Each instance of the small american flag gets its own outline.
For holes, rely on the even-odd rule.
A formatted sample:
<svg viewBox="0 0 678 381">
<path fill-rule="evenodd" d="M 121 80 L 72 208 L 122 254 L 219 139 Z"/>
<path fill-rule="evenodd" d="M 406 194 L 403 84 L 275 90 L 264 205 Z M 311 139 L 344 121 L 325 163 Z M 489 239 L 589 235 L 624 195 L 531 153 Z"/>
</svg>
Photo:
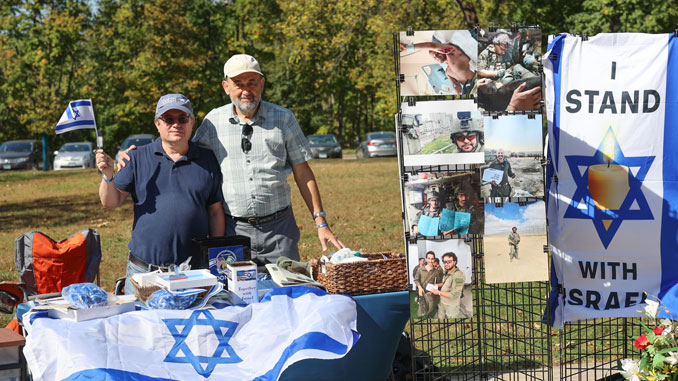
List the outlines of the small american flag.
<svg viewBox="0 0 678 381">
<path fill-rule="evenodd" d="M 256 280 L 256 270 L 252 269 L 254 270 L 245 270 L 237 271 L 237 280 L 240 281 L 252 280 Z"/>
</svg>

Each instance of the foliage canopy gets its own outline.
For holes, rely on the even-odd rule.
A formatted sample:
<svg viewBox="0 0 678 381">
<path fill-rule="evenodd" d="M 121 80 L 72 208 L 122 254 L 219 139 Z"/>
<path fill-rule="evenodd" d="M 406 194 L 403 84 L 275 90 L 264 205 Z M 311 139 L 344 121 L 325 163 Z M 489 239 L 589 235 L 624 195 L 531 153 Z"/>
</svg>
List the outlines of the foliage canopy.
<svg viewBox="0 0 678 381">
<path fill-rule="evenodd" d="M 394 0 L 302 0 L 296 1 L 256 0 L 5 0 L 0 3 L 0 109 L 0 141 L 17 138 L 35 138 L 47 132 L 52 147 L 67 141 L 94 139 L 93 132 L 84 130 L 58 136 L 54 135 L 54 126 L 70 99 L 93 98 L 98 125 L 105 137 L 105 147 L 110 153 L 128 134 L 155 132 L 152 121 L 155 104 L 160 95 L 171 92 L 183 93 L 192 101 L 198 117 L 229 101 L 221 87 L 223 64 L 230 55 L 245 52 L 258 58 L 267 77 L 264 98 L 294 111 L 305 133 L 335 133 L 346 146 L 368 131 L 392 129 L 396 107 L 393 53 L 393 33 L 411 27 L 415 30 L 458 29 L 493 25 L 541 25 L 544 36 L 560 32 L 595 34 L 602 32 L 669 32 L 677 28 L 678 8 L 675 2 L 644 0 L 543 0 L 521 1 L 487 0 L 413 0 L 406 2 Z"/>
</svg>

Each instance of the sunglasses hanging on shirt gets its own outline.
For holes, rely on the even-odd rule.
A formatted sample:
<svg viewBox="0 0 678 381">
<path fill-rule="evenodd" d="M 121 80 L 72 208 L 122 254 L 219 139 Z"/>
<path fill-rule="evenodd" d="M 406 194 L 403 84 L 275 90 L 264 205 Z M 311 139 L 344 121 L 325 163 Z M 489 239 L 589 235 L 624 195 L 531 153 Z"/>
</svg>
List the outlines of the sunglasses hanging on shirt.
<svg viewBox="0 0 678 381">
<path fill-rule="evenodd" d="M 251 125 L 247 124 L 243 124 L 245 125 L 242 125 L 242 131 L 241 148 L 244 153 L 248 153 L 251 149 L 252 148 L 252 144 L 250 140 L 249 141 L 249 136 L 253 133 L 253 129 Z"/>
</svg>

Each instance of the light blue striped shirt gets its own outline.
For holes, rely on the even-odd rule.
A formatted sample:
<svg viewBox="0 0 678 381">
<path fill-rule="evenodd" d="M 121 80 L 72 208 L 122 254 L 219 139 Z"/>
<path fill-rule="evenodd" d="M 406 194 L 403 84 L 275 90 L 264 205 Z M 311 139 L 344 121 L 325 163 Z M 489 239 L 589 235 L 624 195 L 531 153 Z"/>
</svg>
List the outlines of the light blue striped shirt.
<svg viewBox="0 0 678 381">
<path fill-rule="evenodd" d="M 269 215 L 290 205 L 291 199 L 287 178 L 292 171 L 292 166 L 313 159 L 311 149 L 292 112 L 285 108 L 263 101 L 257 113 L 249 122 L 254 132 L 249 136 L 252 148 L 247 154 L 241 149 L 242 128 L 244 124 L 236 114 L 232 103 L 212 110 L 206 116 L 193 137 L 193 141 L 213 151 L 221 167 L 223 178 L 224 209 L 226 214 L 238 217 L 261 217 Z"/>
</svg>

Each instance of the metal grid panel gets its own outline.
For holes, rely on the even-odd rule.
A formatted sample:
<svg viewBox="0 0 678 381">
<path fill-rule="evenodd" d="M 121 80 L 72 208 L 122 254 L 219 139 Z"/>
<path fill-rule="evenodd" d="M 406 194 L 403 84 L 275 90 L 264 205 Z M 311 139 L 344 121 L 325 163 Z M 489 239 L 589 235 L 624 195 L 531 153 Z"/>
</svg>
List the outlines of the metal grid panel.
<svg viewBox="0 0 678 381">
<path fill-rule="evenodd" d="M 552 364 L 550 327 L 542 323 L 542 319 L 548 287 L 548 282 L 526 282 L 507 284 L 484 284 L 479 293 L 482 297 L 480 304 L 482 309 L 484 354 L 486 358 L 485 371 L 500 380 L 544 380 L 551 379 L 550 373 Z"/>
<path fill-rule="evenodd" d="M 639 352 L 632 346 L 632 338 L 640 334 L 640 318 L 608 318 L 606 319 L 595 319 L 565 324 L 560 333 L 560 340 L 558 345 L 560 350 L 560 374 L 562 380 L 596 380 L 613 375 L 617 373 L 617 360 L 632 356 L 639 357 Z"/>
</svg>

